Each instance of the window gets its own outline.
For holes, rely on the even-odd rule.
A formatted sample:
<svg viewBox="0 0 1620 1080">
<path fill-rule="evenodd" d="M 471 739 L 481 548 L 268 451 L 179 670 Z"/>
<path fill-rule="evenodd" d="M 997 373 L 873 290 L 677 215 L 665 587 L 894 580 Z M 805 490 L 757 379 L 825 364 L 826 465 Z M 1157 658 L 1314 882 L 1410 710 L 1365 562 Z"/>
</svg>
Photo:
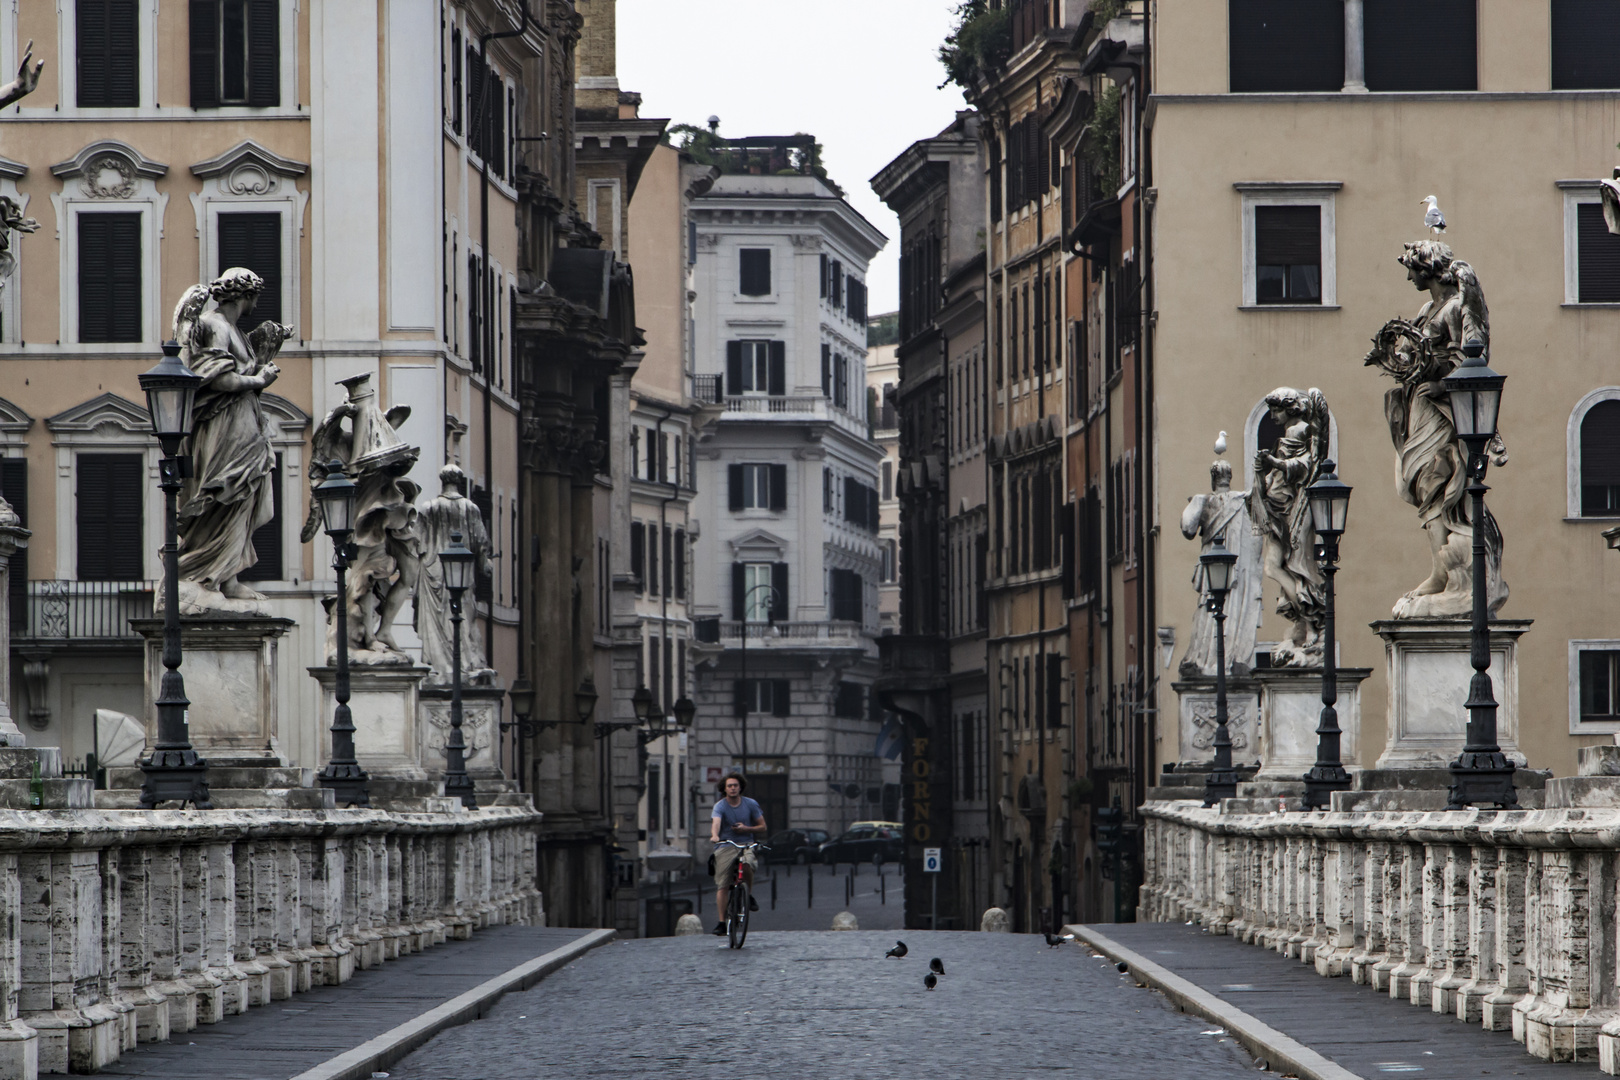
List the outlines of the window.
<svg viewBox="0 0 1620 1080">
<path fill-rule="evenodd" d="M 840 681 L 835 694 L 833 715 L 840 718 L 861 719 L 865 714 L 865 688 L 862 684 L 844 681 Z"/>
<path fill-rule="evenodd" d="M 830 259 L 826 254 L 820 254 L 819 259 L 819 297 L 826 300 L 829 290 Z"/>
<path fill-rule="evenodd" d="M 734 621 L 760 622 L 786 620 L 788 607 L 788 565 L 782 562 L 740 562 L 732 564 L 732 617 Z"/>
<path fill-rule="evenodd" d="M 734 694 L 735 708 L 738 715 L 749 713 L 764 713 L 781 717 L 789 716 L 791 702 L 790 681 L 786 679 L 751 679 L 747 680 L 734 680 Z"/>
<path fill-rule="evenodd" d="M 1243 306 L 1323 308 L 1336 305 L 1336 276 L 1334 263 L 1335 197 L 1339 182 L 1310 184 L 1244 182 L 1234 185 L 1242 197 L 1243 254 Z M 1139 300 L 1134 296 L 1118 298 L 1119 307 L 1135 309 Z"/>
<path fill-rule="evenodd" d="M 835 354 L 834 359 L 833 382 L 833 401 L 835 406 L 842 408 L 847 408 L 849 404 L 849 361 L 845 356 Z"/>
<path fill-rule="evenodd" d="M 834 508 L 834 481 L 832 470 L 828 467 L 823 468 L 823 513 L 831 513 Z"/>
<path fill-rule="evenodd" d="M 893 499 L 893 461 L 886 459 L 882 464 L 881 482 L 882 486 L 882 500 L 887 501 Z"/>
<path fill-rule="evenodd" d="M 864 622 L 864 583 L 860 574 L 850 570 L 834 569 L 829 572 L 830 608 L 832 619 L 840 621 Z"/>
<path fill-rule="evenodd" d="M 844 277 L 842 263 L 838 260 L 833 260 L 831 266 L 832 305 L 836 308 L 843 306 L 843 293 Z"/>
<path fill-rule="evenodd" d="M 1580 433 L 1581 503 L 1581 516 L 1620 516 L 1620 400 L 1607 400 L 1594 405 L 1582 420 Z"/>
<path fill-rule="evenodd" d="M 1477 89 L 1477 31 L 1476 0 L 1423 0 L 1422 4 L 1406 0 L 1364 0 L 1365 83 L 1369 91 L 1472 91 Z"/>
<path fill-rule="evenodd" d="M 213 108 L 225 105 L 272 107 L 280 105 L 279 0 L 190 0 L 190 84 L 191 104 L 194 109 Z"/>
<path fill-rule="evenodd" d="M 686 561 L 687 535 L 685 529 L 677 529 L 674 534 L 674 596 L 678 599 L 686 599 L 686 578 L 687 570 Z"/>
<path fill-rule="evenodd" d="M 744 248 L 739 250 L 739 291 L 745 296 L 767 296 L 771 294 L 771 250 L 767 248 Z"/>
<path fill-rule="evenodd" d="M 452 131 L 459 136 L 463 129 L 463 110 L 464 106 L 461 31 L 458 27 L 452 29 L 450 53 L 451 77 L 450 104 L 450 120 Z"/>
<path fill-rule="evenodd" d="M 143 339 L 141 213 L 96 213 L 81 213 L 77 216 L 79 340 L 86 343 L 118 342 L 138 342 Z"/>
<path fill-rule="evenodd" d="M 238 575 L 242 581 L 278 581 L 285 578 L 283 548 L 283 493 L 282 482 L 283 455 L 277 452 L 274 459 L 274 468 L 269 481 L 273 495 L 273 515 L 271 520 L 254 531 L 251 538 L 257 559 L 257 563 Z"/>
<path fill-rule="evenodd" d="M 141 454 L 80 454 L 76 455 L 77 573 L 78 580 L 134 581 L 143 578 L 142 495 L 146 485 Z"/>
<path fill-rule="evenodd" d="M 1620 641 L 1588 641 L 1570 641 L 1570 732 L 1576 734 L 1620 732 Z"/>
<path fill-rule="evenodd" d="M 1262 206 L 1255 209 L 1256 302 L 1260 304 L 1319 304 L 1321 300 L 1320 278 L 1321 262 L 1320 208 L 1316 206 Z"/>
<path fill-rule="evenodd" d="M 282 322 L 282 217 L 280 213 L 221 213 L 218 217 L 218 274 L 229 268 L 240 267 L 253 271 L 264 280 L 264 287 L 252 311 L 245 313 L 237 323 L 244 336 L 264 320 Z"/>
<path fill-rule="evenodd" d="M 468 44 L 465 51 L 466 64 L 468 148 L 488 165 L 492 174 L 504 176 L 506 136 L 504 128 L 503 79 L 485 64 L 477 49 Z"/>
<path fill-rule="evenodd" d="M 638 595 L 644 593 L 645 555 L 645 528 L 641 522 L 632 522 L 630 530 L 630 569 L 635 581 L 634 588 Z"/>
<path fill-rule="evenodd" d="M 80 108 L 111 107 L 135 107 L 139 106 L 137 0 L 78 0 L 76 7 L 76 37 L 77 71 L 76 105 Z"/>
<path fill-rule="evenodd" d="M 780 396 L 785 394 L 785 341 L 728 341 L 726 392 L 728 396 L 741 396 L 745 394 L 765 394 Z"/>
<path fill-rule="evenodd" d="M 1620 303 L 1620 237 L 1608 232 L 1601 203 L 1596 202 L 1581 202 L 1576 207 L 1577 303 Z"/>
<path fill-rule="evenodd" d="M 0 498 L 4 499 L 17 515 L 21 526 L 28 528 L 27 459 L 22 457 L 0 457 Z M 27 564 L 27 548 L 18 549 L 9 559 L 8 598 L 9 614 L 13 635 L 20 635 L 26 616 L 26 599 L 28 575 Z"/>
<path fill-rule="evenodd" d="M 781 512 L 786 509 L 786 464 L 730 464 L 728 471 L 730 509 L 736 511 L 747 509 L 764 509 Z"/>
<path fill-rule="evenodd" d="M 1552 60 L 1551 85 L 1554 90 L 1620 88 L 1620 51 L 1614 47 L 1620 39 L 1620 7 L 1611 0 L 1552 0 L 1551 11 Z"/>
<path fill-rule="evenodd" d="M 893 583 L 898 581 L 898 543 L 893 539 L 885 539 L 881 544 L 882 564 L 882 580 L 886 583 Z"/>
<path fill-rule="evenodd" d="M 1232 93 L 1338 91 L 1344 86 L 1345 61 L 1344 11 L 1342 0 L 1229 0 L 1229 88 Z"/>
</svg>

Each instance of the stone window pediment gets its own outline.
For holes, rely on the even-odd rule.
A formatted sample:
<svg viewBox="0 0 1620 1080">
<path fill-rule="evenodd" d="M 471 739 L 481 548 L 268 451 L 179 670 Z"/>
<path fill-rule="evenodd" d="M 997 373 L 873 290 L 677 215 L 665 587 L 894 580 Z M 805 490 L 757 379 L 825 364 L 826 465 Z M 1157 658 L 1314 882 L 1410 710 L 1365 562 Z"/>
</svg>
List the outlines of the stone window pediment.
<svg viewBox="0 0 1620 1080">
<path fill-rule="evenodd" d="M 110 391 L 46 419 L 46 427 L 61 441 L 71 441 L 72 436 L 108 435 L 110 429 L 116 429 L 126 434 L 148 438 L 151 431 L 150 419 L 147 410 Z"/>
<path fill-rule="evenodd" d="M 737 561 L 782 561 L 786 557 L 787 541 L 764 529 L 754 529 L 740 535 L 729 541 Z"/>
</svg>

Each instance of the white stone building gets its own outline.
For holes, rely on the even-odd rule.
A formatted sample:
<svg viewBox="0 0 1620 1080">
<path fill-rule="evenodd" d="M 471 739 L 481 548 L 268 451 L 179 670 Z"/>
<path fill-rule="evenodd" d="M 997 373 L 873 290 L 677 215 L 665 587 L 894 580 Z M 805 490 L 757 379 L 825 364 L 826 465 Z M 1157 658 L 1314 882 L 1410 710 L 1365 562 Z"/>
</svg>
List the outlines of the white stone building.
<svg viewBox="0 0 1620 1080">
<path fill-rule="evenodd" d="M 866 379 L 872 410 L 873 437 L 885 454 L 880 465 L 879 542 L 881 563 L 879 597 L 880 635 L 899 632 L 900 610 L 899 558 L 900 504 L 897 494 L 898 471 L 900 467 L 900 437 L 898 415 L 894 402 L 899 383 L 900 372 L 895 343 L 870 346 L 868 350 Z"/>
<path fill-rule="evenodd" d="M 702 537 L 694 561 L 694 615 L 706 639 L 696 678 L 698 764 L 707 799 L 722 773 L 744 767 L 772 831 L 788 826 L 839 831 L 851 822 L 881 816 L 885 781 L 870 686 L 877 672 L 880 448 L 873 442 L 867 413 L 865 269 L 887 239 L 815 175 L 741 175 L 728 171 L 692 207 L 697 250 L 694 348 L 697 396 L 706 402 L 696 453 L 697 488 L 691 532 Z"/>
</svg>

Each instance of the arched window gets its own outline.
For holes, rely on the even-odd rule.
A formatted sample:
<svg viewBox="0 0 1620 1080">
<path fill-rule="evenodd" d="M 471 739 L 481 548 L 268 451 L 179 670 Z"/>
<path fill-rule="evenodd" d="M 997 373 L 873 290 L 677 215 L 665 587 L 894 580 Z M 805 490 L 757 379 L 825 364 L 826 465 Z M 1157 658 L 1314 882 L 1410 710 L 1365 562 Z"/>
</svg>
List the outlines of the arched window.
<svg viewBox="0 0 1620 1080">
<path fill-rule="evenodd" d="M 1620 400 L 1605 400 L 1595 404 L 1588 409 L 1580 424 L 1580 448 L 1579 471 L 1581 516 L 1620 516 Z"/>
<path fill-rule="evenodd" d="M 1577 403 L 1571 412 L 1566 431 L 1567 475 L 1567 519 L 1592 518 L 1620 518 L 1620 385 L 1593 389 Z"/>
</svg>

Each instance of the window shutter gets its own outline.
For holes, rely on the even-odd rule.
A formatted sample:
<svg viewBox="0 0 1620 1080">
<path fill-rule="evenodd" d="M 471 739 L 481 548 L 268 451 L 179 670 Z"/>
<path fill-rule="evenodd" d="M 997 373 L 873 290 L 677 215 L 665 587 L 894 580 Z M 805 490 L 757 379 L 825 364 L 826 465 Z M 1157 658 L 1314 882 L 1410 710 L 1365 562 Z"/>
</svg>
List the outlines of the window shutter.
<svg viewBox="0 0 1620 1080">
<path fill-rule="evenodd" d="M 669 526 L 664 526 L 662 530 L 661 555 L 662 563 L 662 588 L 664 597 L 671 597 L 673 592 L 673 533 Z"/>
<path fill-rule="evenodd" d="M 1477 21 L 1476 0 L 1424 0 L 1419 4 L 1408 0 L 1364 0 L 1365 81 L 1369 91 L 1472 91 L 1477 89 Z"/>
<path fill-rule="evenodd" d="M 1580 481 L 1583 487 L 1620 487 L 1620 401 L 1611 400 L 1597 403 L 1588 410 L 1582 421 L 1580 431 Z M 1614 513 L 1614 509 L 1602 508 L 1605 515 Z"/>
<path fill-rule="evenodd" d="M 248 53 L 249 75 L 248 104 L 255 107 L 274 107 L 280 105 L 279 36 L 279 0 L 250 0 L 248 7 Z"/>
<path fill-rule="evenodd" d="M 787 562 L 777 562 L 772 564 L 772 580 L 773 590 L 771 608 L 771 616 L 774 621 L 786 621 L 788 617 L 788 578 L 789 570 Z"/>
<path fill-rule="evenodd" d="M 740 464 L 729 464 L 728 472 L 729 510 L 739 511 L 745 508 L 744 490 L 745 474 L 745 467 Z"/>
<path fill-rule="evenodd" d="M 635 580 L 634 589 L 638 595 L 644 593 L 644 571 L 645 543 L 644 526 L 639 522 L 632 522 L 630 529 L 630 562 L 631 570 Z"/>
<path fill-rule="evenodd" d="M 140 454 L 79 454 L 76 461 L 77 569 L 79 580 L 141 580 L 143 559 L 142 526 L 143 459 Z"/>
<path fill-rule="evenodd" d="M 778 340 L 768 342 L 768 393 L 773 396 L 785 396 L 785 342 Z"/>
<path fill-rule="evenodd" d="M 190 0 L 189 34 L 190 38 L 190 89 L 191 107 L 195 109 L 216 108 L 219 104 L 218 72 L 219 66 L 219 0 Z"/>
<path fill-rule="evenodd" d="M 0 458 L 0 494 L 12 508 L 20 520 L 19 524 L 24 528 L 28 527 L 27 460 L 20 457 Z M 22 548 L 9 558 L 9 614 L 13 635 L 21 634 L 26 626 L 27 562 L 27 548 Z"/>
<path fill-rule="evenodd" d="M 744 604 L 746 589 L 744 563 L 732 563 L 732 619 L 741 622 L 745 620 L 745 608 Z"/>
<path fill-rule="evenodd" d="M 685 530 L 677 528 L 674 538 L 674 589 L 676 598 L 683 600 L 686 596 L 686 556 L 687 538 Z"/>
<path fill-rule="evenodd" d="M 1064 599 L 1073 599 L 1076 592 L 1074 547 L 1075 531 L 1075 516 L 1078 510 L 1078 504 L 1066 504 L 1061 508 L 1060 519 L 1060 553 L 1062 577 L 1062 595 Z"/>
<path fill-rule="evenodd" d="M 854 525 L 864 525 L 865 502 L 861 495 L 859 482 L 851 477 L 844 477 L 844 519 Z"/>
<path fill-rule="evenodd" d="M 748 296 L 768 296 L 771 292 L 771 252 L 769 248 L 739 248 L 739 292 Z"/>
<path fill-rule="evenodd" d="M 741 717 L 751 711 L 748 692 L 750 688 L 749 681 L 738 679 L 733 681 L 733 706 L 734 715 Z"/>
<path fill-rule="evenodd" d="M 451 129 L 458 135 L 462 133 L 464 100 L 463 91 L 463 56 L 461 42 L 461 31 L 457 28 L 453 28 L 451 38 Z"/>
<path fill-rule="evenodd" d="M 843 302 L 842 293 L 843 278 L 842 263 L 838 260 L 833 260 L 831 273 L 832 299 L 834 307 L 842 307 Z"/>
<path fill-rule="evenodd" d="M 772 715 L 778 717 L 788 717 L 790 713 L 791 684 L 789 679 L 774 679 L 772 689 Z"/>
<path fill-rule="evenodd" d="M 1580 303 L 1620 302 L 1620 238 L 1608 233 L 1601 204 L 1596 203 L 1577 204 L 1578 299 Z"/>
<path fill-rule="evenodd" d="M 824 343 L 820 346 L 821 374 L 821 386 L 824 397 L 829 397 L 831 393 L 831 380 L 832 376 L 831 361 L 831 345 Z"/>
<path fill-rule="evenodd" d="M 828 294 L 829 258 L 826 254 L 821 254 L 819 258 L 820 288 L 820 298 L 825 299 Z"/>
<path fill-rule="evenodd" d="M 720 641 L 719 616 L 694 619 L 693 622 L 695 639 L 700 642 L 710 644 L 716 644 Z"/>
<path fill-rule="evenodd" d="M 1229 0 L 1229 88 L 1231 92 L 1277 92 L 1340 91 L 1344 83 L 1344 17 L 1342 0 Z M 1427 12 L 1432 6 L 1426 2 L 1420 8 Z M 1372 14 L 1368 11 L 1367 22 L 1370 29 Z"/>
<path fill-rule="evenodd" d="M 137 68 L 138 43 L 137 0 L 80 0 L 76 7 L 76 20 L 78 65 L 76 101 L 79 107 L 136 107 L 139 103 Z"/>
<path fill-rule="evenodd" d="M 78 257 L 80 342 L 137 342 L 142 340 L 141 293 L 141 245 L 139 213 L 83 213 L 78 216 Z"/>
<path fill-rule="evenodd" d="M 727 341 L 726 392 L 727 396 L 739 396 L 743 393 L 742 366 L 742 341 Z"/>
<path fill-rule="evenodd" d="M 648 523 L 646 527 L 646 567 L 647 573 L 646 582 L 649 595 L 656 597 L 660 588 L 659 579 L 659 536 L 657 524 Z"/>
<path fill-rule="evenodd" d="M 249 269 L 261 277 L 265 284 L 253 311 L 244 315 L 237 323 L 244 336 L 263 321 L 282 322 L 282 281 L 281 259 L 282 216 L 278 213 L 221 213 L 218 217 L 218 274 L 234 267 Z"/>
<path fill-rule="evenodd" d="M 283 456 L 277 452 L 270 482 L 272 490 L 273 512 L 271 520 L 254 531 L 251 538 L 257 560 L 255 564 L 239 574 L 239 579 L 253 581 L 279 581 L 285 577 L 282 537 L 283 519 L 282 470 Z"/>
<path fill-rule="evenodd" d="M 1551 15 L 1552 43 L 1552 90 L 1620 88 L 1620 50 L 1615 49 L 1615 42 L 1620 41 L 1620 7 L 1611 0 L 1552 0 Z"/>
<path fill-rule="evenodd" d="M 787 469 L 785 464 L 771 464 L 769 468 L 769 493 L 770 509 L 774 511 L 784 511 L 786 507 L 786 482 Z"/>
<path fill-rule="evenodd" d="M 1046 657 L 1046 683 L 1047 701 L 1045 711 L 1045 725 L 1051 727 L 1058 727 L 1061 722 L 1062 694 L 1062 655 L 1049 653 Z"/>
<path fill-rule="evenodd" d="M 491 98 L 488 110 L 489 135 L 486 140 L 487 158 L 491 172 L 498 176 L 505 176 L 505 152 L 506 142 L 503 82 L 498 76 L 486 72 L 489 85 L 488 92 Z"/>
<path fill-rule="evenodd" d="M 879 497 L 876 489 L 867 486 L 866 490 L 867 512 L 867 527 L 875 532 L 880 522 Z"/>
</svg>

